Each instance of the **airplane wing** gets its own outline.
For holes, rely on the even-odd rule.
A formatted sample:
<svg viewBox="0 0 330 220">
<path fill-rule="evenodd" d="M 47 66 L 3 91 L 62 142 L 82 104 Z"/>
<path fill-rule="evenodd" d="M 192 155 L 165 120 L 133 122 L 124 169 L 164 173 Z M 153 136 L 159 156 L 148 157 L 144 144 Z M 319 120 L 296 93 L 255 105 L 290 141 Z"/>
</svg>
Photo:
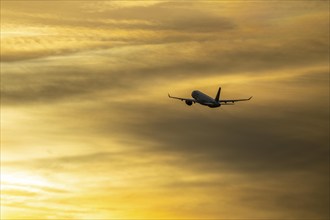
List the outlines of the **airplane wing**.
<svg viewBox="0 0 330 220">
<path fill-rule="evenodd" d="M 168 96 L 170 98 L 177 99 L 183 101 L 190 101 L 196 103 L 196 100 L 195 99 L 187 98 L 183 98 L 171 96 L 169 93 Z"/>
<path fill-rule="evenodd" d="M 253 97 L 251 96 L 250 98 L 244 99 L 239 99 L 225 100 L 219 100 L 220 103 L 225 103 L 226 104 L 228 102 L 235 103 L 233 102 L 243 101 L 247 101 L 251 99 Z"/>
</svg>

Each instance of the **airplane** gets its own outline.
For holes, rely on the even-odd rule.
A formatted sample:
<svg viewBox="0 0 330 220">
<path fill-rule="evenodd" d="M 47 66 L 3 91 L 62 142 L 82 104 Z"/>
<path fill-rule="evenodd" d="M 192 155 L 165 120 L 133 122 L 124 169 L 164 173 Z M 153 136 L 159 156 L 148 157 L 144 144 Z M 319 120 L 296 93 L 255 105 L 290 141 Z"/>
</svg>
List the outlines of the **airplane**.
<svg viewBox="0 0 330 220">
<path fill-rule="evenodd" d="M 219 87 L 218 91 L 215 98 L 214 99 L 207 95 L 197 90 L 194 90 L 191 94 L 191 96 L 194 98 L 183 98 L 171 96 L 172 95 L 168 94 L 169 98 L 177 99 L 183 101 L 189 106 L 190 106 L 194 103 L 199 103 L 199 104 L 207 106 L 211 108 L 216 108 L 221 106 L 222 105 L 232 105 L 236 102 L 241 101 L 247 101 L 251 99 L 252 97 L 245 99 L 232 99 L 220 100 L 220 97 L 221 87 Z"/>
</svg>

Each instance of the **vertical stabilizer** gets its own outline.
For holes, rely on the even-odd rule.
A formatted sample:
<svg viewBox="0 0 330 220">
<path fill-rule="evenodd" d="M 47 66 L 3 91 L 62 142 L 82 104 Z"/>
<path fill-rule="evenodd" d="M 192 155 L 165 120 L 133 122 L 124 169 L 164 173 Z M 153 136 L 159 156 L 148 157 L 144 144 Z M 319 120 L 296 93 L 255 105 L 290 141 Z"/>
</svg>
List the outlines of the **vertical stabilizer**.
<svg viewBox="0 0 330 220">
<path fill-rule="evenodd" d="M 215 101 L 219 102 L 220 97 L 221 87 L 219 87 L 216 97 L 215 96 Z"/>
</svg>

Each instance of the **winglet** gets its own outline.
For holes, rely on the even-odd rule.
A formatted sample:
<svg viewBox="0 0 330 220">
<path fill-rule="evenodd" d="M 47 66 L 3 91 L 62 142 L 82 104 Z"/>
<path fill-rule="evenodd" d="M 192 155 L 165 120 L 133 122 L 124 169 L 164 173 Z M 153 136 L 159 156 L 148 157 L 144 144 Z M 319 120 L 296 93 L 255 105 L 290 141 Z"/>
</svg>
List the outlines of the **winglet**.
<svg viewBox="0 0 330 220">
<path fill-rule="evenodd" d="M 252 96 L 247 100 L 249 100 L 254 96 Z"/>
<path fill-rule="evenodd" d="M 170 94 L 168 92 L 168 97 L 171 98 Z"/>
</svg>

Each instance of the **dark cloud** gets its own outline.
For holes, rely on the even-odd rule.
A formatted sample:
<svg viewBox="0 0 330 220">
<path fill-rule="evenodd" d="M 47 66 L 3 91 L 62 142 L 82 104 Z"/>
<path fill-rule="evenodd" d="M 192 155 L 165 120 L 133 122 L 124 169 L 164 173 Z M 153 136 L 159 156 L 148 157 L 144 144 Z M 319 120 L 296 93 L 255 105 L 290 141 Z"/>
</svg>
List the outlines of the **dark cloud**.
<svg viewBox="0 0 330 220">
<path fill-rule="evenodd" d="M 200 113 L 193 109 L 188 111 L 194 112 L 179 112 L 169 109 L 164 106 L 150 106 L 146 109 L 138 104 L 133 104 L 135 112 L 143 113 L 142 117 L 147 117 L 146 123 L 141 122 L 135 123 L 123 122 L 128 124 L 124 128 L 125 133 L 132 134 L 137 139 L 151 139 L 160 146 L 160 152 L 177 152 L 183 157 L 193 156 L 193 158 L 198 157 L 196 162 L 198 165 L 198 158 L 204 158 L 202 162 L 209 161 L 211 166 L 216 165 L 221 166 L 224 161 L 234 169 L 238 169 L 244 171 L 265 172 L 281 172 L 284 168 L 288 173 L 290 170 L 319 169 L 323 168 L 327 163 L 327 124 L 321 121 L 327 121 L 328 117 L 326 113 L 327 109 L 322 111 L 318 110 L 308 109 L 300 105 L 296 107 L 286 105 L 285 109 L 292 107 L 296 110 L 302 108 L 296 112 L 285 112 L 284 107 L 279 107 L 275 105 L 270 106 L 277 109 L 277 115 L 273 117 L 269 115 L 261 117 L 255 114 L 246 118 L 238 117 L 227 117 L 231 115 L 225 112 L 210 112 L 211 117 L 208 117 L 206 112 Z M 304 117 L 307 115 L 313 116 L 314 123 L 310 123 L 310 119 Z M 268 109 L 258 106 L 260 112 L 269 111 Z M 166 115 L 159 109 L 167 108 Z M 314 130 L 323 131 L 315 135 Z M 175 104 L 185 104 L 180 102 Z M 244 109 L 244 105 L 239 107 Z M 310 135 L 306 136 L 307 131 Z M 231 111 L 226 109 L 222 111 Z"/>
<path fill-rule="evenodd" d="M 107 52 L 100 54 L 104 62 L 114 62 L 120 64 L 119 66 L 108 65 L 104 70 L 94 69 L 92 72 L 87 64 L 77 65 L 73 63 L 72 65 L 54 66 L 50 63 L 47 68 L 44 66 L 32 74 L 17 74 L 3 71 L 2 76 L 3 88 L 2 86 L 3 102 L 10 104 L 17 104 L 41 102 L 46 102 L 50 103 L 65 98 L 78 98 L 82 95 L 88 95 L 95 94 L 100 91 L 108 91 L 110 96 L 113 92 L 118 94 L 126 91 L 128 88 L 134 91 L 155 80 L 165 80 L 169 78 L 177 80 L 188 80 L 203 73 L 204 77 L 208 77 L 233 74 L 248 70 L 254 74 L 269 75 L 268 71 L 291 69 L 304 66 L 319 65 L 325 65 L 327 61 L 327 53 L 326 44 L 313 44 L 307 41 L 298 45 L 285 44 L 277 47 L 271 47 L 263 45 L 259 47 L 255 47 L 251 45 L 240 45 L 245 49 L 239 49 L 235 51 L 224 51 L 220 48 L 212 48 L 210 43 L 206 43 L 204 48 L 209 52 L 202 51 L 198 46 L 195 50 L 194 55 L 202 52 L 200 57 L 187 58 L 179 56 L 177 60 L 170 60 L 166 63 L 154 63 L 150 62 L 150 65 L 144 67 L 130 66 L 125 66 L 125 63 L 135 62 L 140 63 L 152 54 L 159 59 L 168 59 L 168 55 L 159 55 L 158 51 L 149 50 L 149 54 L 140 53 L 134 54 L 127 57 L 118 57 L 114 60 L 115 56 Z M 165 53 L 171 53 L 165 49 Z M 100 65 L 107 64 L 99 62 Z M 302 46 L 306 44 L 310 46 Z"/>
<path fill-rule="evenodd" d="M 72 76 L 76 74 L 79 74 L 77 70 L 70 78 L 69 74 L 63 75 L 63 80 L 58 76 L 61 74 L 53 75 L 36 74 L 32 77 L 28 75 L 21 75 L 17 76 L 11 75 L 4 75 L 3 80 L 7 83 L 2 87 L 3 93 L 3 104 L 22 104 L 31 102 L 36 104 L 37 103 L 43 103 L 47 102 L 50 103 L 55 102 L 59 100 L 65 99 L 69 99 L 77 95 L 83 95 L 87 93 L 90 94 L 93 90 L 93 83 L 89 86 L 89 79 L 87 78 L 80 80 Z M 102 79 L 98 80 L 99 85 L 95 85 L 94 89 L 96 89 L 102 85 Z M 22 84 L 23 81 L 25 85 L 18 88 L 14 85 Z"/>
<path fill-rule="evenodd" d="M 231 109 L 216 112 L 212 112 L 178 109 L 170 109 L 164 106 L 148 106 L 148 109 L 134 104 L 134 110 L 141 113 L 146 120 L 135 123 L 127 123 L 123 128 L 124 138 L 136 140 L 148 140 L 153 142 L 148 149 L 151 153 L 177 155 L 182 161 L 175 166 L 185 169 L 193 169 L 200 172 L 217 174 L 229 171 L 252 177 L 255 189 L 247 188 L 248 193 L 241 195 L 249 202 L 248 206 L 254 205 L 265 210 L 280 209 L 279 213 L 295 213 L 291 216 L 325 218 L 328 214 L 329 199 L 328 195 L 329 149 L 328 109 L 307 109 L 303 106 L 290 106 L 280 107 L 275 104 L 269 106 L 273 109 L 267 117 L 261 117 L 257 114 L 249 111 L 243 116 L 238 114 L 245 110 L 243 103 L 239 107 L 243 110 L 236 112 L 236 116 L 229 117 Z M 195 184 L 204 188 L 206 183 L 186 183 L 178 181 L 171 183 L 176 186 Z M 286 107 L 296 109 L 295 113 L 284 112 Z M 214 185 L 223 188 L 222 182 L 212 181 Z M 259 106 L 256 111 L 261 112 L 268 110 Z M 306 119 L 308 115 L 313 118 L 313 123 Z M 179 102 L 171 104 L 185 105 Z M 252 101 L 249 105 L 256 105 Z M 283 189 L 289 187 L 289 191 Z M 263 188 L 267 189 L 265 194 Z M 313 133 L 317 131 L 317 136 Z"/>
<path fill-rule="evenodd" d="M 184 32 L 197 33 L 202 32 L 217 32 L 228 31 L 236 28 L 236 26 L 233 22 L 226 18 L 216 17 L 217 16 L 201 17 L 203 18 L 196 16 L 192 17 L 188 17 L 172 18 L 172 20 L 164 21 L 164 23 L 156 27 L 156 28 L 165 29 L 169 29 Z"/>
</svg>

